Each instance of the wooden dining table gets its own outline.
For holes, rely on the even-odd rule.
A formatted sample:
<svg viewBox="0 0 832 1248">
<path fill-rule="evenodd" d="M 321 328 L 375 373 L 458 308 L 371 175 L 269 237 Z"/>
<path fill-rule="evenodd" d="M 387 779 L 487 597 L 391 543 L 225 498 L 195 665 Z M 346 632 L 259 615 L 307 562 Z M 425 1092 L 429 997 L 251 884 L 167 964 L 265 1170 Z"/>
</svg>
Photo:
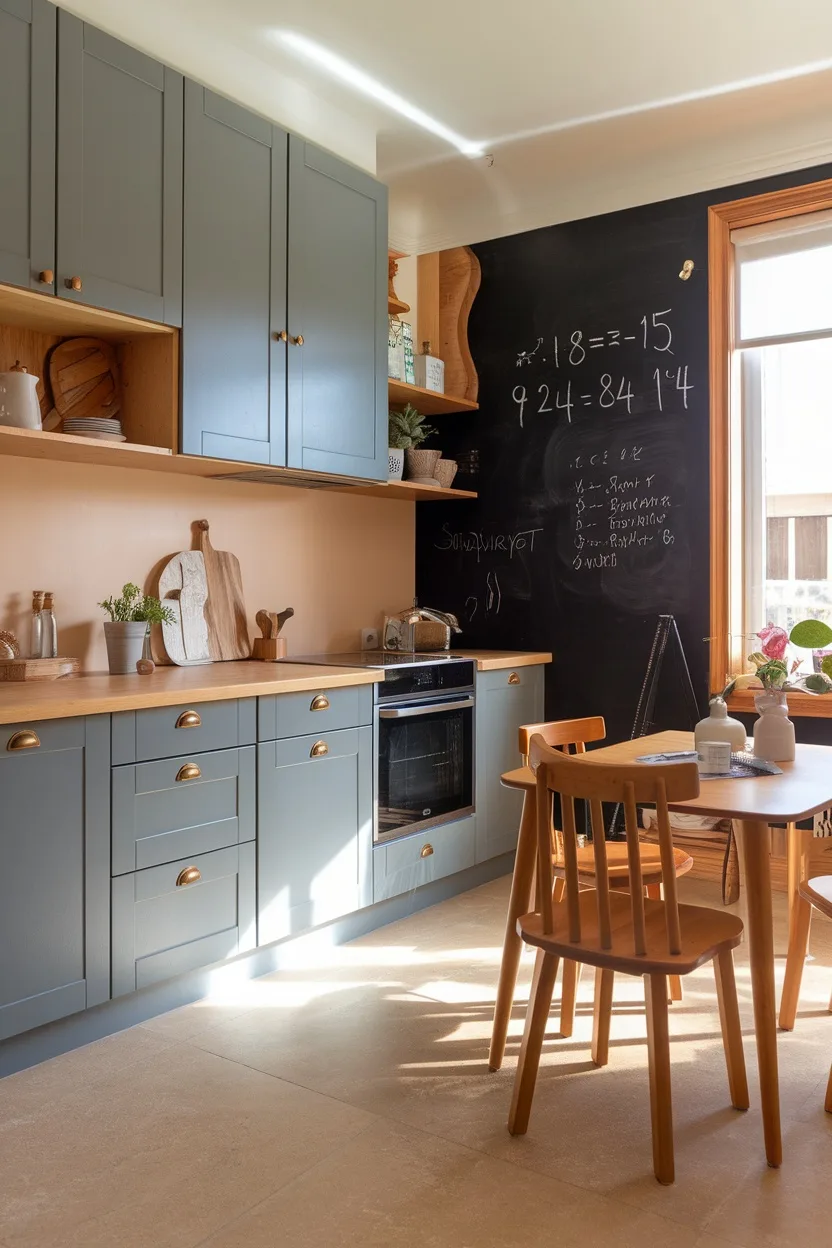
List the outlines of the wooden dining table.
<svg viewBox="0 0 832 1248">
<path fill-rule="evenodd" d="M 739 779 L 721 778 L 702 780 L 699 797 L 670 805 L 671 810 L 733 820 L 743 860 L 748 942 L 766 1159 L 771 1167 L 780 1167 L 782 1158 L 774 966 L 774 946 L 770 862 L 770 824 L 795 824 L 832 805 L 832 747 L 798 744 L 794 763 L 781 763 L 782 774 Z M 522 767 L 503 775 L 503 784 L 525 792 L 497 996 L 489 1064 L 494 1070 L 501 1065 L 523 944 L 516 932 L 517 919 L 533 908 L 536 837 L 535 782 L 531 769 Z M 643 755 L 692 750 L 693 733 L 670 731 L 592 750 L 586 757 L 593 762 L 630 764 Z"/>
</svg>

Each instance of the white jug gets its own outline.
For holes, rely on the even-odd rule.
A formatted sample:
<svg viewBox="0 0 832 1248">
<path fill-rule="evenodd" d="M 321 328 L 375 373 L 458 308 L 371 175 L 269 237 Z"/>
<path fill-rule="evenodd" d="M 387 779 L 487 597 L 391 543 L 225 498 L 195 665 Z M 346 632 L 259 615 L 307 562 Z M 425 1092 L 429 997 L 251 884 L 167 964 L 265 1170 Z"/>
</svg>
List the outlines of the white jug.
<svg viewBox="0 0 832 1248">
<path fill-rule="evenodd" d="M 36 389 L 39 378 L 29 373 L 18 359 L 10 372 L 0 373 L 0 425 L 41 431 L 42 425 L 40 407 Z"/>
</svg>

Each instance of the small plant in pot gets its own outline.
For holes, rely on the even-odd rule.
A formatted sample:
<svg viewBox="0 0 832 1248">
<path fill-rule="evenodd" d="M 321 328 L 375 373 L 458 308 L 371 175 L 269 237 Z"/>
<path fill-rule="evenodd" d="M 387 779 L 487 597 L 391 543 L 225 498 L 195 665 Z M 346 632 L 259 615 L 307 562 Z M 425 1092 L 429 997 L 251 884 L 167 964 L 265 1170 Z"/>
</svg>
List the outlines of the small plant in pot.
<svg viewBox="0 0 832 1248">
<path fill-rule="evenodd" d="M 104 624 L 110 674 L 136 673 L 136 664 L 144 655 L 145 642 L 151 623 L 174 622 L 175 616 L 170 608 L 162 605 L 159 599 L 145 594 L 135 584 L 127 583 L 122 588 L 122 595 L 117 598 L 111 597 L 98 604 L 111 617 Z"/>
<path fill-rule="evenodd" d="M 425 417 L 412 405 L 408 403 L 402 410 L 389 410 L 390 479 L 396 480 L 401 478 L 401 466 L 395 475 L 393 471 L 393 457 L 396 456 L 396 464 L 400 466 L 402 453 L 406 456 L 407 470 L 407 478 L 412 479 L 426 478 L 433 479 L 433 470 L 441 455 L 440 451 L 420 449 L 422 442 L 437 432 L 434 428 L 424 423 Z"/>
</svg>

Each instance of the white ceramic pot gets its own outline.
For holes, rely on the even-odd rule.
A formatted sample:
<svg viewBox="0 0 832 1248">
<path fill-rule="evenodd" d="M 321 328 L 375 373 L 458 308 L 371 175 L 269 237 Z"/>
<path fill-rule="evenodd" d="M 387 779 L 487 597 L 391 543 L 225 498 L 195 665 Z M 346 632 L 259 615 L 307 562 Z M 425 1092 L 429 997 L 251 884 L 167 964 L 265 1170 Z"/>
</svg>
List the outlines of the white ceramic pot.
<svg viewBox="0 0 832 1248">
<path fill-rule="evenodd" d="M 759 719 L 755 722 L 753 731 L 754 743 L 753 752 L 756 757 L 772 762 L 789 762 L 795 760 L 795 731 L 793 723 L 789 720 L 786 695 L 783 691 L 767 690 L 755 696 L 755 706 L 759 713 Z"/>
<path fill-rule="evenodd" d="M 401 480 L 403 475 L 405 453 L 403 449 L 388 447 L 388 480 L 393 481 Z"/>
<path fill-rule="evenodd" d="M 36 388 L 39 378 L 29 373 L 18 361 L 9 372 L 0 373 L 0 426 L 39 430 L 42 428 L 40 409 Z"/>
<path fill-rule="evenodd" d="M 115 622 L 109 621 L 104 623 L 104 627 L 110 674 L 137 674 L 136 664 L 143 656 L 145 637 L 149 626 L 146 621 Z"/>
</svg>

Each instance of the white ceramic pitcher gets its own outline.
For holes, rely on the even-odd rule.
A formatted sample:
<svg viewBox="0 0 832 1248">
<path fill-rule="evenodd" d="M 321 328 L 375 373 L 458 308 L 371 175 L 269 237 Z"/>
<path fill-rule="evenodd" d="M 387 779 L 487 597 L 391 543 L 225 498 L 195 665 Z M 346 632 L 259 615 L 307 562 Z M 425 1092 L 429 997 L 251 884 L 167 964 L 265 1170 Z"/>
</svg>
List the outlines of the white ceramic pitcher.
<svg viewBox="0 0 832 1248">
<path fill-rule="evenodd" d="M 40 407 L 36 389 L 39 378 L 31 374 L 18 360 L 9 372 L 0 373 L 0 425 L 26 429 L 40 430 L 42 427 Z"/>
</svg>

